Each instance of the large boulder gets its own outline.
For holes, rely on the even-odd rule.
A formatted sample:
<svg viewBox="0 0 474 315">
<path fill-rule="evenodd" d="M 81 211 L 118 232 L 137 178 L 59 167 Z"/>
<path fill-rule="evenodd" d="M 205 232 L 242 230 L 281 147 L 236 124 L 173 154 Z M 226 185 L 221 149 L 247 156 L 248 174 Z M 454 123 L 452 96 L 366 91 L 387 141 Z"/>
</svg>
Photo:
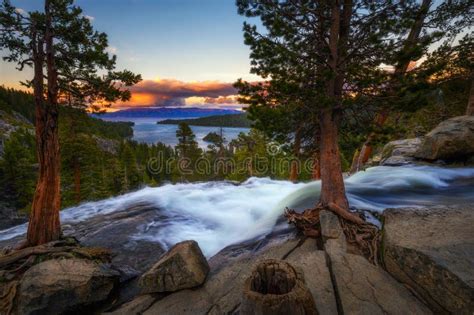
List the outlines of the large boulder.
<svg viewBox="0 0 474 315">
<path fill-rule="evenodd" d="M 385 270 L 372 264 L 362 256 L 351 254 L 346 251 L 346 239 L 338 218 L 335 214 L 329 211 L 322 211 L 320 215 L 321 230 L 324 242 L 324 247 L 328 256 L 328 261 L 335 290 L 340 302 L 340 310 L 345 314 L 431 314 L 431 311 L 421 302 L 406 288 L 390 276 Z"/>
<path fill-rule="evenodd" d="M 425 136 L 420 146 L 414 155 L 417 158 L 428 160 L 466 160 L 470 158 L 474 155 L 474 116 L 459 116 L 443 121 L 434 129 Z"/>
<path fill-rule="evenodd" d="M 209 266 L 206 259 L 198 245 L 195 241 L 184 241 L 173 246 L 150 270 L 143 274 L 139 281 L 139 285 L 143 293 L 166 292 L 172 292 L 184 289 L 196 287 L 203 284 L 209 272 Z"/>
<path fill-rule="evenodd" d="M 88 260 L 74 258 L 70 259 L 58 259 L 48 260 L 40 263 L 27 270 L 20 281 L 17 289 L 16 304 L 18 314 L 58 314 L 75 311 L 79 310 L 106 300 L 111 294 L 119 278 L 119 273 L 103 264 L 101 264 Z"/>
<path fill-rule="evenodd" d="M 438 313 L 472 314 L 474 310 L 474 237 L 473 229 L 474 223 L 474 207 L 464 207 L 439 207 L 427 209 L 413 208 L 389 209 L 384 212 L 384 224 L 383 257 L 387 269 L 393 276 L 413 289 Z"/>
<path fill-rule="evenodd" d="M 330 258 L 331 271 L 334 278 L 335 289 L 339 296 L 342 310 L 344 314 L 431 314 L 431 310 L 421 302 L 405 287 L 394 279 L 385 271 L 381 268 L 373 265 L 361 256 L 347 253 L 343 255 L 331 253 Z"/>
<path fill-rule="evenodd" d="M 383 149 L 381 158 L 380 165 L 391 166 L 398 166 L 402 165 L 411 164 L 415 160 L 414 155 L 418 149 L 422 141 L 422 138 L 414 138 L 410 139 L 407 139 L 392 141 L 386 144 Z"/>
</svg>

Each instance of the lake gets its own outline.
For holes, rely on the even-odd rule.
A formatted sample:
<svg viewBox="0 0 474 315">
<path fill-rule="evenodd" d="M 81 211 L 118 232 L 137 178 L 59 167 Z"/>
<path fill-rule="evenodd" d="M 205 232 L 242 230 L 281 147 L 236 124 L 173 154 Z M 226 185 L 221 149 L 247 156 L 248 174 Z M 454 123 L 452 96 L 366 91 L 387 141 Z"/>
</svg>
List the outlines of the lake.
<svg viewBox="0 0 474 315">
<path fill-rule="evenodd" d="M 179 125 L 173 125 L 157 124 L 157 118 L 134 118 L 120 119 L 114 118 L 112 119 L 103 119 L 110 121 L 132 121 L 136 124 L 133 126 L 134 134 L 133 139 L 137 141 L 152 144 L 159 142 L 161 142 L 167 145 L 174 146 L 178 144 L 176 136 L 176 131 Z M 208 143 L 202 140 L 208 133 L 213 131 L 219 133 L 221 128 L 217 127 L 191 126 L 190 127 L 196 136 L 196 140 L 201 148 L 207 148 Z M 241 132 L 247 133 L 250 129 L 248 128 L 233 128 L 223 127 L 223 134 L 228 144 L 231 139 L 236 139 Z"/>
</svg>

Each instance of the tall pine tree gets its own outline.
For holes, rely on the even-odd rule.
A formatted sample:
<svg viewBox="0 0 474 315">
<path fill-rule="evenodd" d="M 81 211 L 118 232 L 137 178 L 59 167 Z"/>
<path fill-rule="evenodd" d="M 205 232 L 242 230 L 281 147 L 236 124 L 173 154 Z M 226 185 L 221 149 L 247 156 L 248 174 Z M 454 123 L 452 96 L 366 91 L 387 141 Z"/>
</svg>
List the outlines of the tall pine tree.
<svg viewBox="0 0 474 315">
<path fill-rule="evenodd" d="M 4 0 L 0 8 L 0 48 L 6 52 L 5 60 L 17 64 L 20 71 L 28 66 L 34 69 L 34 78 L 24 84 L 33 89 L 35 101 L 35 119 L 37 155 L 39 164 L 39 175 L 33 200 L 27 235 L 26 246 L 34 246 L 58 239 L 61 233 L 59 218 L 60 200 L 60 154 L 58 130 L 59 105 L 66 104 L 76 106 L 88 106 L 93 110 L 100 110 L 102 105 L 107 106 L 117 100 L 126 100 L 130 98 L 130 92 L 122 87 L 134 85 L 141 78 L 129 71 L 115 71 L 116 57 L 105 52 L 108 45 L 106 34 L 94 31 L 90 21 L 84 16 L 81 9 L 73 4 L 73 0 L 44 0 L 44 11 L 34 11 L 25 14 L 15 8 L 8 0 Z"/>
<path fill-rule="evenodd" d="M 291 91 L 308 106 L 317 118 L 313 123 L 319 125 L 321 184 L 320 206 L 329 208 L 345 218 L 354 222 L 361 223 L 361 219 L 349 212 L 342 174 L 340 152 L 338 143 L 339 127 L 344 118 L 343 112 L 351 103 L 352 96 L 358 91 L 370 89 L 371 85 L 379 79 L 380 71 L 378 67 L 397 38 L 404 29 L 403 13 L 411 8 L 412 2 L 342 0 L 326 1 L 304 0 L 306 1 L 237 0 L 238 12 L 248 17 L 259 17 L 265 30 L 261 31 L 254 25 L 244 23 L 244 33 L 245 43 L 251 47 L 252 72 L 268 80 L 276 86 L 291 86 Z"/>
</svg>

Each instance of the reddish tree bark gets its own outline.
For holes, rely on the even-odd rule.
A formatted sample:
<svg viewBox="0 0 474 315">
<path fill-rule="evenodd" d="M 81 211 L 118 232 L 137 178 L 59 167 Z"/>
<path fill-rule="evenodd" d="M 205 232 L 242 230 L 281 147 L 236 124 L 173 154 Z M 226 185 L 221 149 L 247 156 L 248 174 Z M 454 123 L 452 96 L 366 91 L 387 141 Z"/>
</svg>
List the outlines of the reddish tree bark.
<svg viewBox="0 0 474 315">
<path fill-rule="evenodd" d="M 33 200 L 27 234 L 27 245 L 34 246 L 56 240 L 60 237 L 61 233 L 59 217 L 60 203 L 60 160 L 58 126 L 58 106 L 57 97 L 58 93 L 57 78 L 57 72 L 54 60 L 53 35 L 51 27 L 52 19 L 50 11 L 50 1 L 45 0 L 46 28 L 44 42 L 46 46 L 47 81 L 47 102 L 44 101 L 43 77 L 44 51 L 42 39 L 38 39 L 34 50 L 34 89 L 36 112 L 35 110 L 37 156 L 39 164 L 39 175 Z"/>
<path fill-rule="evenodd" d="M 329 67 L 333 73 L 332 77 L 327 81 L 327 96 L 332 100 L 332 106 L 326 108 L 321 110 L 319 119 L 320 133 L 320 155 L 321 183 L 320 206 L 328 208 L 345 219 L 361 225 L 364 221 L 358 216 L 349 211 L 349 204 L 345 192 L 345 187 L 343 179 L 340 153 L 338 139 L 338 132 L 340 116 L 342 109 L 342 94 L 344 81 L 345 65 L 344 61 L 346 56 L 348 36 L 349 36 L 350 22 L 352 15 L 352 0 L 344 0 L 341 12 L 341 2 L 336 0 L 333 4 L 331 12 L 331 23 L 329 39 L 329 48 L 331 53 L 328 62 Z"/>
<path fill-rule="evenodd" d="M 349 206 L 345 193 L 345 188 L 343 180 L 341 162 L 338 141 L 338 125 L 331 110 L 327 110 L 322 112 L 320 119 L 321 134 L 320 147 L 321 190 L 320 201 L 322 206 L 327 206 L 331 203 L 334 203 L 343 209 L 347 210 Z"/>
<path fill-rule="evenodd" d="M 352 1 L 345 0 L 341 18 L 341 2 L 336 0 L 333 4 L 331 12 L 331 26 L 329 40 L 330 57 L 328 63 L 334 75 L 328 80 L 326 88 L 328 97 L 332 99 L 333 103 L 332 107 L 321 110 L 319 123 L 320 129 L 320 158 L 321 180 L 321 189 L 320 202 L 322 206 L 328 206 L 334 204 L 347 211 L 349 207 L 345 192 L 338 140 L 339 112 L 341 108 L 343 79 L 341 73 L 343 73 L 343 65 L 339 64 L 340 57 L 344 54 L 345 44 L 352 8 Z"/>
</svg>

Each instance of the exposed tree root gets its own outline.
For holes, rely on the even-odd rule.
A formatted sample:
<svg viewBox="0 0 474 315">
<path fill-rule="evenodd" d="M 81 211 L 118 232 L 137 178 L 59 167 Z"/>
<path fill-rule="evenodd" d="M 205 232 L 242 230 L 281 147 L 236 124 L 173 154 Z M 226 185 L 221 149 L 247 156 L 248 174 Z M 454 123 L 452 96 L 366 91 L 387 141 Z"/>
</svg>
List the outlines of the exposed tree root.
<svg viewBox="0 0 474 315">
<path fill-rule="evenodd" d="M 365 224 L 365 221 L 358 216 L 358 215 L 351 212 L 341 207 L 334 203 L 330 202 L 327 207 L 333 212 L 336 214 L 340 217 L 348 221 L 352 222 L 356 224 L 361 224 L 359 225 Z"/>
<path fill-rule="evenodd" d="M 0 313 L 3 314 L 8 314 L 6 315 L 12 314 L 13 310 L 14 302 L 19 282 L 17 281 L 11 281 L 9 282 L 4 284 L 0 283 Z"/>
<path fill-rule="evenodd" d="M 370 223 L 365 222 L 362 224 L 355 224 L 351 222 L 344 219 L 340 219 L 341 224 L 346 237 L 347 242 L 354 245 L 358 247 L 362 254 L 374 265 L 378 265 L 379 259 L 379 248 L 381 240 L 381 233 L 379 229 L 374 225 Z"/>
<path fill-rule="evenodd" d="M 378 250 L 381 238 L 381 234 L 377 227 L 361 218 L 357 213 L 347 211 L 333 203 L 331 203 L 326 207 L 318 205 L 314 208 L 304 210 L 301 214 L 292 209 L 286 208 L 284 214 L 289 223 L 294 224 L 305 236 L 317 238 L 321 236 L 320 225 L 320 212 L 323 210 L 329 210 L 335 213 L 338 217 L 346 237 L 347 242 L 356 246 L 365 257 L 373 264 L 378 265 Z"/>
<path fill-rule="evenodd" d="M 321 235 L 319 224 L 320 220 L 319 213 L 325 209 L 316 207 L 316 208 L 304 210 L 302 213 L 297 213 L 295 210 L 287 208 L 285 209 L 284 214 L 285 218 L 289 221 L 287 222 L 293 224 L 306 236 L 316 238 Z"/>
</svg>

